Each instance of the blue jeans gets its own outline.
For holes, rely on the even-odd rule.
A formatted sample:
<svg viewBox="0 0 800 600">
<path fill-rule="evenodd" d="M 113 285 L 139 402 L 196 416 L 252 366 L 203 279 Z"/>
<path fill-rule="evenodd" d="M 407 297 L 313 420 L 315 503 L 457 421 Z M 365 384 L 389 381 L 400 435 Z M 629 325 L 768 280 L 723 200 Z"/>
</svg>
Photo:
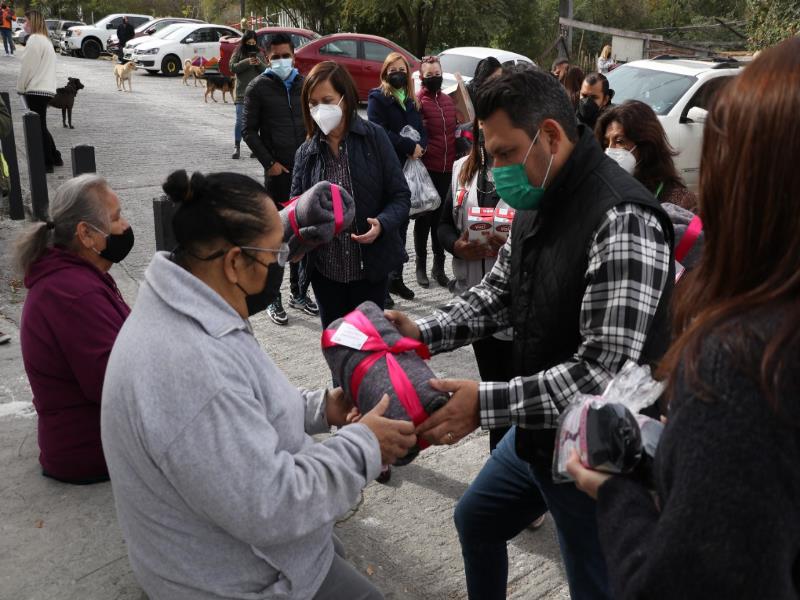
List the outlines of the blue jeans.
<svg viewBox="0 0 800 600">
<path fill-rule="evenodd" d="M 454 518 L 462 549 L 468 593 L 470 600 L 488 600 L 505 599 L 508 575 L 507 543 L 545 512 L 549 510 L 556 524 L 561 553 L 564 561 L 572 599 L 610 599 L 605 563 L 598 537 L 595 502 L 572 484 L 553 484 L 549 470 L 535 468 L 517 456 L 515 448 L 516 428 L 512 428 L 503 438 L 457 505 Z"/>
<path fill-rule="evenodd" d="M 14 45 L 12 37 L 12 29 L 8 28 L 0 28 L 0 35 L 2 35 L 4 48 L 6 54 L 14 54 Z"/>
<path fill-rule="evenodd" d="M 235 130 L 234 134 L 235 136 L 235 143 L 237 146 L 240 145 L 242 139 L 243 119 L 243 112 L 244 106 L 243 101 L 235 104 L 236 115 Z"/>
</svg>

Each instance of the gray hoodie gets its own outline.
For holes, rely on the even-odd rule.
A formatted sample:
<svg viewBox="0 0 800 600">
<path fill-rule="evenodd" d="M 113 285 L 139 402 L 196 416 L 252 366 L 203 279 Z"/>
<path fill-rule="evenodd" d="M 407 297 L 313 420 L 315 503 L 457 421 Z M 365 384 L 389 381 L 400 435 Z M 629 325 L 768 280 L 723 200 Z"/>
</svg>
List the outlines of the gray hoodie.
<svg viewBox="0 0 800 600">
<path fill-rule="evenodd" d="M 312 598 L 329 570 L 333 557 L 332 531 L 335 519 L 345 513 L 357 500 L 360 490 L 380 473 L 380 453 L 376 438 L 364 424 L 349 425 L 327 440 L 316 444 L 308 434 L 326 431 L 323 391 L 311 393 L 294 388 L 257 343 L 248 324 L 217 293 L 159 252 L 149 265 L 133 311 L 118 336 L 109 360 L 103 392 L 101 423 L 103 445 L 112 483 L 118 516 L 135 576 L 151 600 Z"/>
</svg>

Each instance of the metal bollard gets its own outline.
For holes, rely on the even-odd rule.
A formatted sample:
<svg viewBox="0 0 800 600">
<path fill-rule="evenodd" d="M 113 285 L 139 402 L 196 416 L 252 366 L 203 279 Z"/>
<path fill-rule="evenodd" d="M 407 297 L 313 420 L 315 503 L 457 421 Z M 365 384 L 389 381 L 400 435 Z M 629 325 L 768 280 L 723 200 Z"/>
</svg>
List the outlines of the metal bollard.
<svg viewBox="0 0 800 600">
<path fill-rule="evenodd" d="M 172 226 L 172 219 L 176 211 L 176 205 L 163 194 L 161 197 L 153 199 L 153 206 L 156 248 L 157 251 L 172 251 L 177 245 Z"/>
<path fill-rule="evenodd" d="M 9 195 L 9 211 L 11 219 L 16 220 L 20 220 L 24 219 L 24 207 L 22 197 L 19 170 L 13 124 L 11 130 L 8 136 L 1 140 L 2 146 L 2 152 L 9 169 L 10 190 Z M 7 92 L 0 92 L 0 97 L 7 107 L 9 114 L 12 114 L 9 95 Z"/>
<path fill-rule="evenodd" d="M 42 129 L 39 115 L 29 110 L 23 117 L 23 126 L 28 156 L 29 182 L 32 201 L 33 214 L 36 220 L 46 221 L 48 217 L 49 200 L 46 173 L 42 135 Z"/>
<path fill-rule="evenodd" d="M 73 177 L 86 173 L 96 173 L 95 152 L 94 147 L 89 145 L 78 145 L 71 148 L 71 153 L 72 171 Z"/>
</svg>

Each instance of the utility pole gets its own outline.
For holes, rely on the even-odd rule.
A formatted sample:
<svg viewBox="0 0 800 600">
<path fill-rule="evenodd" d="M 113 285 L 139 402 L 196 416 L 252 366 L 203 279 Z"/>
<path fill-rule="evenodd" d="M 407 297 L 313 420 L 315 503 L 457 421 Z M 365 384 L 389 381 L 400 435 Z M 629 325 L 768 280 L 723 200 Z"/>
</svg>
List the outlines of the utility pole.
<svg viewBox="0 0 800 600">
<path fill-rule="evenodd" d="M 574 4 L 573 0 L 559 0 L 559 16 L 565 18 L 572 19 L 574 15 Z M 570 26 L 567 30 L 566 44 L 570 54 L 572 50 L 573 36 L 573 30 Z"/>
<path fill-rule="evenodd" d="M 245 10 L 245 0 L 240 0 L 240 19 L 244 19 L 246 15 Z"/>
</svg>

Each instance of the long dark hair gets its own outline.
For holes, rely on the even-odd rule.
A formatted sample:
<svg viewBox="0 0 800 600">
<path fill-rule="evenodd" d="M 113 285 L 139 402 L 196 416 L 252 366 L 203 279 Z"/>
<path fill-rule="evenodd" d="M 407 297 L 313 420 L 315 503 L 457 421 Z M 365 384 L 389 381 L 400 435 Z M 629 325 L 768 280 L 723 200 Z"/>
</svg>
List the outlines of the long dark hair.
<svg viewBox="0 0 800 600">
<path fill-rule="evenodd" d="M 595 127 L 595 134 L 602 147 L 606 147 L 605 137 L 606 131 L 611 123 L 616 122 L 622 126 L 625 136 L 635 144 L 639 157 L 639 161 L 633 174 L 650 192 L 655 192 L 662 183 L 666 189 L 673 186 L 684 187 L 684 183 L 678 173 L 673 158 L 678 154 L 670 145 L 665 131 L 652 108 L 642 101 L 629 100 L 601 113 Z"/>
<path fill-rule="evenodd" d="M 736 317 L 759 308 L 782 318 L 778 332 L 768 343 L 755 373 L 764 393 L 776 408 L 781 388 L 790 378 L 800 350 L 800 215 L 796 194 L 800 187 L 800 170 L 796 165 L 800 150 L 800 38 L 795 37 L 765 51 L 723 89 L 711 109 L 704 131 L 699 186 L 699 211 L 706 235 L 701 263 L 687 275 L 686 287 L 675 306 L 674 323 L 678 337 L 661 365 L 673 386 L 680 366 L 691 389 L 704 389 L 698 375 L 703 343 L 712 333 L 726 332 L 726 344 L 739 364 L 754 361 L 746 345 L 754 334 Z"/>
<path fill-rule="evenodd" d="M 351 123 L 356 117 L 356 112 L 358 105 L 358 92 L 354 81 L 347 69 L 332 61 L 324 61 L 316 65 L 310 72 L 304 81 L 301 96 L 301 102 L 304 122 L 306 129 L 307 137 L 311 138 L 318 130 L 318 126 L 311 116 L 309 102 L 310 96 L 316 86 L 325 81 L 329 81 L 336 92 L 343 96 L 342 105 L 343 117 L 345 124 L 345 130 L 349 130 Z"/>
<path fill-rule="evenodd" d="M 585 77 L 585 73 L 580 67 L 574 66 L 570 66 L 565 75 L 562 83 L 573 105 L 573 109 L 577 110 L 580 98 L 580 90 Z"/>
<path fill-rule="evenodd" d="M 237 47 L 235 51 L 237 53 L 241 56 L 243 53 L 245 45 L 248 41 L 253 40 L 257 40 L 257 36 L 255 31 L 251 30 L 246 30 L 243 34 Z"/>
<path fill-rule="evenodd" d="M 483 155 L 485 157 L 485 149 L 483 148 L 482 137 L 479 126 L 479 119 L 475 117 L 472 124 L 473 143 L 466 161 L 462 164 L 458 179 L 461 186 L 466 186 L 468 182 L 472 179 L 482 166 Z"/>
</svg>

